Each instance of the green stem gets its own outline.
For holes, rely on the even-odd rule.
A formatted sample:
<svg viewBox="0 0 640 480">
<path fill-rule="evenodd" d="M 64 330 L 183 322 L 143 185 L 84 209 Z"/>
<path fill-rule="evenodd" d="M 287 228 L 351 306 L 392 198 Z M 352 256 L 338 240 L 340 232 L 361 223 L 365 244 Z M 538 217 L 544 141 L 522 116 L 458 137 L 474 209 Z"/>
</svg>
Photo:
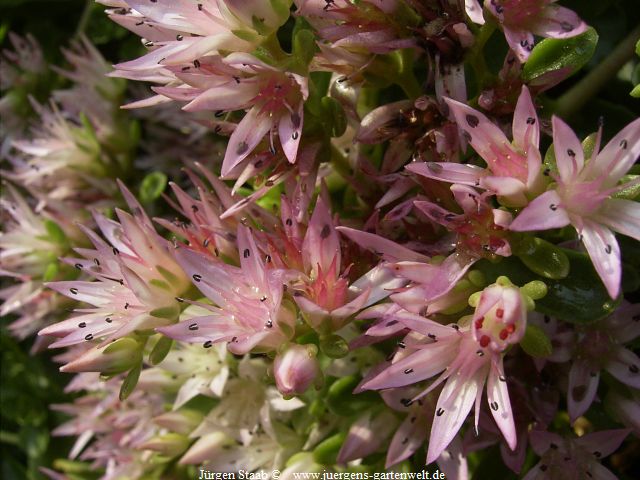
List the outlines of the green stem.
<svg viewBox="0 0 640 480">
<path fill-rule="evenodd" d="M 83 35 L 85 31 L 92 13 L 92 10 L 94 6 L 94 0 L 87 0 L 78 23 L 74 36 L 75 39 Z"/>
<path fill-rule="evenodd" d="M 558 99 L 555 108 L 555 113 L 560 116 L 566 118 L 574 114 L 603 88 L 633 56 L 636 43 L 640 37 L 640 27 L 637 27 L 598 65 L 592 70 L 581 80 L 568 91 Z"/>
<path fill-rule="evenodd" d="M 491 37 L 497 26 L 495 22 L 489 18 L 486 22 L 480 29 L 475 38 L 473 46 L 471 47 L 466 56 L 474 71 L 478 80 L 479 90 L 483 90 L 484 86 L 490 83 L 493 77 L 488 69 L 484 55 L 484 48 L 487 42 Z"/>
</svg>

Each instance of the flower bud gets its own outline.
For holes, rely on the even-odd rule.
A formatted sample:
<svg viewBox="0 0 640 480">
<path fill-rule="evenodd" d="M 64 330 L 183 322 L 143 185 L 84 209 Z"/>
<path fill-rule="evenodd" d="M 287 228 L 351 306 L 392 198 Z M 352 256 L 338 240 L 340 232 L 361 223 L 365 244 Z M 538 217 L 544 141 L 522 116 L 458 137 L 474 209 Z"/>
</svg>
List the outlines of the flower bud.
<svg viewBox="0 0 640 480">
<path fill-rule="evenodd" d="M 515 286 L 503 282 L 491 285 L 483 290 L 479 297 L 473 319 L 472 327 L 475 340 L 484 348 L 488 347 L 495 351 L 500 352 L 506 349 L 509 344 L 518 343 L 524 335 L 526 327 L 526 304 L 520 290 Z"/>
<path fill-rule="evenodd" d="M 320 369 L 316 358 L 317 350 L 314 345 L 291 345 L 285 350 L 277 355 L 274 361 L 274 374 L 278 390 L 286 396 L 298 395 L 304 393 L 320 374 Z"/>
<path fill-rule="evenodd" d="M 187 436 L 176 433 L 166 433 L 166 434 L 155 436 L 141 444 L 138 448 L 144 450 L 151 450 L 169 457 L 173 457 L 182 454 L 189 446 L 190 441 Z"/>
<path fill-rule="evenodd" d="M 116 340 L 104 347 L 95 347 L 90 349 L 74 360 L 59 369 L 63 372 L 99 372 L 106 375 L 111 375 L 124 372 L 130 369 L 141 362 L 141 347 L 139 343 L 131 338 L 125 337 Z"/>
</svg>

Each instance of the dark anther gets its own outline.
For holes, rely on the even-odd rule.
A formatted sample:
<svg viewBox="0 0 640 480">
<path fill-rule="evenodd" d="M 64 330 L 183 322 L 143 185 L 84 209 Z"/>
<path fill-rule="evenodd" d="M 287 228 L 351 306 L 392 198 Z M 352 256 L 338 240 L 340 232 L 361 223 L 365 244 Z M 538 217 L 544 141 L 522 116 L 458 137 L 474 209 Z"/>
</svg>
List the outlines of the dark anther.
<svg viewBox="0 0 640 480">
<path fill-rule="evenodd" d="M 479 118 L 478 117 L 474 115 L 469 114 L 467 115 L 466 116 L 466 120 L 470 127 L 474 128 L 478 126 L 479 122 Z"/>
<path fill-rule="evenodd" d="M 249 148 L 248 144 L 245 142 L 243 141 L 239 143 L 236 150 L 237 155 L 241 155 L 247 152 Z"/>
</svg>

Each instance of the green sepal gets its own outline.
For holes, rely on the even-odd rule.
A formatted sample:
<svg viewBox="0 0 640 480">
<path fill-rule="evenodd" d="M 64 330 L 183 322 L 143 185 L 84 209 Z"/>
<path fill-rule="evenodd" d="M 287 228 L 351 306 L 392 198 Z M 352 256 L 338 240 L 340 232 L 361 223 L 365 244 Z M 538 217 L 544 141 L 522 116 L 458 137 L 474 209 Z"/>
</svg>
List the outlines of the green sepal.
<svg viewBox="0 0 640 480">
<path fill-rule="evenodd" d="M 180 308 L 176 304 L 168 306 L 155 309 L 149 312 L 150 315 L 154 317 L 175 320 L 177 319 L 180 313 Z"/>
<path fill-rule="evenodd" d="M 146 175 L 142 181 L 139 189 L 140 197 L 140 201 L 143 203 L 151 203 L 159 198 L 165 190 L 168 180 L 167 175 L 161 172 L 158 171 L 152 172 Z"/>
<path fill-rule="evenodd" d="M 43 274 L 42 279 L 44 282 L 48 282 L 52 281 L 58 276 L 59 270 L 59 266 L 57 262 L 52 262 L 47 265 Z"/>
<path fill-rule="evenodd" d="M 631 200 L 635 200 L 640 198 L 640 181 L 638 181 L 640 177 L 639 175 L 625 175 L 620 181 L 621 185 L 635 181 L 637 182 L 613 194 L 612 197 L 615 198 Z"/>
<path fill-rule="evenodd" d="M 329 134 L 332 137 L 338 137 L 344 134 L 347 126 L 347 121 L 345 113 L 342 107 L 338 101 L 332 97 L 324 96 L 320 101 L 323 112 L 323 118 L 325 126 L 325 133 Z"/>
<path fill-rule="evenodd" d="M 319 346 L 321 351 L 326 355 L 331 358 L 342 358 L 349 353 L 349 348 L 347 342 L 341 337 L 337 335 L 333 334 L 321 338 Z"/>
<path fill-rule="evenodd" d="M 125 401 L 131 394 L 134 390 L 138 382 L 139 378 L 142 368 L 142 362 L 140 362 L 129 371 L 123 382 L 119 393 L 119 397 L 120 401 Z"/>
<path fill-rule="evenodd" d="M 69 248 L 69 241 L 67 236 L 62 228 L 54 221 L 49 219 L 45 219 L 43 223 L 47 233 L 47 237 L 44 239 L 50 242 L 61 246 L 65 248 Z"/>
<path fill-rule="evenodd" d="M 149 363 L 154 366 L 157 365 L 163 361 L 171 350 L 173 344 L 173 340 L 169 337 L 161 336 L 159 340 L 158 340 L 149 354 Z"/>
<path fill-rule="evenodd" d="M 308 66 L 315 54 L 319 50 L 316 44 L 316 38 L 313 32 L 307 29 L 299 29 L 293 34 L 292 49 L 292 56 L 296 69 L 302 73 L 306 72 L 308 70 Z"/>
<path fill-rule="evenodd" d="M 528 324 L 524 335 L 520 343 L 520 345 L 527 354 L 534 357 L 547 357 L 551 355 L 553 350 L 551 342 L 543 330 L 535 325 Z"/>
<path fill-rule="evenodd" d="M 313 458 L 315 462 L 324 465 L 334 465 L 336 462 L 338 454 L 346 437 L 346 432 L 340 432 L 326 439 L 316 446 L 313 451 Z"/>
</svg>

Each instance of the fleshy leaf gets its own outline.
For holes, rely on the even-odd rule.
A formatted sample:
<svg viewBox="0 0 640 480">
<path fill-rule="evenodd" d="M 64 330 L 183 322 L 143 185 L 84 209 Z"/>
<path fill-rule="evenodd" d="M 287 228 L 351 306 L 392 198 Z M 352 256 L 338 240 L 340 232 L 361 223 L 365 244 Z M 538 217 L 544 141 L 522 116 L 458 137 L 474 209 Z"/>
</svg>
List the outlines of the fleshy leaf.
<svg viewBox="0 0 640 480">
<path fill-rule="evenodd" d="M 592 27 L 578 36 L 563 39 L 547 38 L 543 40 L 535 46 L 523 68 L 522 76 L 525 83 L 533 82 L 544 75 L 557 71 L 565 71 L 567 76 L 574 74 L 588 62 L 594 53 L 598 40 L 598 35 Z"/>
</svg>

